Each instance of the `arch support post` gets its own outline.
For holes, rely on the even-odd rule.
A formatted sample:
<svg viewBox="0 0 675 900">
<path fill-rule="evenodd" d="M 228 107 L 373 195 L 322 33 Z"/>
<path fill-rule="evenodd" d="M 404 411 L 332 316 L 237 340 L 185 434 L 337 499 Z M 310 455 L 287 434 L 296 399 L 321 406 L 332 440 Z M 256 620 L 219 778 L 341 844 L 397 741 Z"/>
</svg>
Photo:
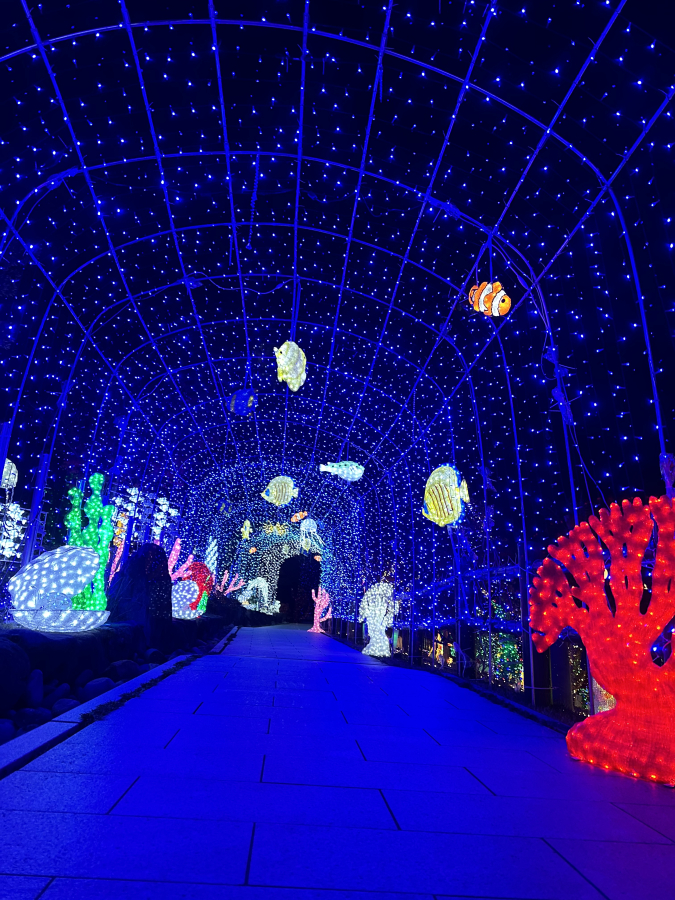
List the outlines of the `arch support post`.
<svg viewBox="0 0 675 900">
<path fill-rule="evenodd" d="M 40 517 L 42 505 L 51 458 L 51 454 L 41 454 L 31 505 L 29 522 L 26 532 L 24 547 L 21 562 L 23 567 L 32 560 L 41 524 Z"/>
<path fill-rule="evenodd" d="M 11 434 L 11 422 L 3 422 L 0 426 L 0 479 L 1 479 L 4 466 L 8 453 Z"/>
</svg>

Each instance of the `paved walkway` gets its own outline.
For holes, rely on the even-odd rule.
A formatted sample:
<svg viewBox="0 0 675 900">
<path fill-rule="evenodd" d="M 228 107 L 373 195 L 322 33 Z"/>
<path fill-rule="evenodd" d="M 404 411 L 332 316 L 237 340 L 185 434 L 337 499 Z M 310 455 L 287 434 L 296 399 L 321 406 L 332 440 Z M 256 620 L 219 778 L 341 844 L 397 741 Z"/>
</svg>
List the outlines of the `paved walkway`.
<svg viewBox="0 0 675 900">
<path fill-rule="evenodd" d="M 386 666 L 332 640 L 294 625 L 243 630 L 221 655 L 202 658 L 0 782 L 0 900 L 291 900 L 430 900 L 436 898 L 540 898 L 544 900 L 636 900 L 675 897 L 675 790 L 606 774 L 567 758 L 563 737 L 432 674 Z"/>
</svg>

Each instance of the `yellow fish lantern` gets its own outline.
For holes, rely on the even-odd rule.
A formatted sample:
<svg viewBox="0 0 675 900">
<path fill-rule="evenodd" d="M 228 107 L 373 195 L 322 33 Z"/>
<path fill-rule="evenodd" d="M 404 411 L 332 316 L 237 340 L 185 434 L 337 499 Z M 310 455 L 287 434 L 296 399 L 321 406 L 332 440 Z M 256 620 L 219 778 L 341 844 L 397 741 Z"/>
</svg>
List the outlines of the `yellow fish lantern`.
<svg viewBox="0 0 675 900">
<path fill-rule="evenodd" d="M 437 468 L 431 473 L 426 483 L 423 507 L 422 511 L 424 516 L 431 521 L 442 527 L 448 525 L 456 525 L 461 518 L 464 510 L 464 505 L 469 502 L 468 488 L 465 480 L 460 480 L 460 475 L 455 467 L 449 464 Z"/>
<path fill-rule="evenodd" d="M 290 389 L 295 392 L 306 382 L 306 356 L 299 346 L 291 341 L 287 341 L 279 348 L 273 348 L 277 361 L 277 373 L 278 381 L 285 381 Z"/>
<path fill-rule="evenodd" d="M 272 479 L 265 490 L 260 496 L 267 501 L 278 507 L 286 506 L 293 497 L 298 497 L 299 489 L 295 487 L 292 478 L 285 476 L 278 476 Z"/>
<path fill-rule="evenodd" d="M 499 281 L 492 282 L 494 283 L 483 282 L 479 285 L 474 285 L 469 292 L 469 302 L 473 307 L 475 311 L 479 311 L 487 316 L 494 317 L 498 317 L 506 315 L 509 311 L 511 307 L 511 298 L 507 295 Z"/>
<path fill-rule="evenodd" d="M 242 540 L 248 540 L 250 536 L 251 532 L 251 525 L 250 520 L 246 519 L 243 524 L 241 530 Z"/>
</svg>

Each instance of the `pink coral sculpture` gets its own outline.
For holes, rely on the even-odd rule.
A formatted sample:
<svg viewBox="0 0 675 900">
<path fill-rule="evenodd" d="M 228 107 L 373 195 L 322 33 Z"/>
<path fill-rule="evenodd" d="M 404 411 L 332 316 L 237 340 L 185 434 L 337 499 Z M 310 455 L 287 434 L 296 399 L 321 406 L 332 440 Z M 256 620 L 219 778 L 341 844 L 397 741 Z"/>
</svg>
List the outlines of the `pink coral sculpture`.
<svg viewBox="0 0 675 900">
<path fill-rule="evenodd" d="M 229 578 L 229 570 L 225 570 L 222 579 L 217 588 L 219 592 L 228 595 L 228 594 L 238 590 L 244 585 L 244 581 L 237 573 L 233 573 L 232 580 L 227 588 L 225 588 Z"/>
<path fill-rule="evenodd" d="M 312 589 L 312 598 L 314 602 L 314 624 L 308 631 L 312 633 L 325 633 L 321 627 L 321 623 L 332 617 L 332 612 L 330 604 L 330 598 L 327 592 L 320 586 L 317 594 Z M 324 610 L 327 610 L 323 616 Z"/>
<path fill-rule="evenodd" d="M 190 568 L 194 558 L 191 553 L 184 564 L 174 571 L 177 562 L 181 551 L 181 539 L 177 538 L 169 555 L 168 560 L 168 569 L 172 582 L 188 577 Z"/>
</svg>

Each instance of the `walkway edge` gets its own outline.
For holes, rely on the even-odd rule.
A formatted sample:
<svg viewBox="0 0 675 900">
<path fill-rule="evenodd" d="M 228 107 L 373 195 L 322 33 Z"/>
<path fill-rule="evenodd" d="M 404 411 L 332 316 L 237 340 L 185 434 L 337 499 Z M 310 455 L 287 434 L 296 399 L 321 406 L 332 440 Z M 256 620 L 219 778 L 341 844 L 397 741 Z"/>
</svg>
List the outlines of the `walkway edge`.
<svg viewBox="0 0 675 900">
<path fill-rule="evenodd" d="M 195 658 L 191 656 L 180 656 L 172 659 L 122 684 L 99 696 L 0 746 L 0 779 L 19 769 L 98 719 L 103 718 L 112 709 L 102 710 L 110 705 L 121 705 L 140 689 L 152 687 L 151 682 L 160 681 L 172 674 L 175 667 L 181 662 L 181 667 Z"/>
<path fill-rule="evenodd" d="M 231 642 L 239 631 L 239 626 L 234 625 L 230 630 L 206 655 L 219 655 Z"/>
<path fill-rule="evenodd" d="M 407 663 L 397 660 L 393 657 L 370 657 L 377 659 L 383 664 L 399 668 L 411 668 L 418 671 L 425 671 L 438 677 L 451 681 L 461 688 L 469 690 L 498 705 L 504 706 L 524 717 L 534 721 L 551 729 L 562 735 L 566 735 L 571 727 L 553 718 L 532 709 L 493 691 L 479 683 L 450 673 L 416 665 L 412 667 Z M 324 632 L 330 637 L 339 642 L 358 650 L 360 648 L 348 640 L 339 636 Z"/>
<path fill-rule="evenodd" d="M 51 721 L 0 746 L 0 779 L 23 767 L 36 758 L 63 741 L 79 730 L 81 726 L 75 724 Z"/>
</svg>

